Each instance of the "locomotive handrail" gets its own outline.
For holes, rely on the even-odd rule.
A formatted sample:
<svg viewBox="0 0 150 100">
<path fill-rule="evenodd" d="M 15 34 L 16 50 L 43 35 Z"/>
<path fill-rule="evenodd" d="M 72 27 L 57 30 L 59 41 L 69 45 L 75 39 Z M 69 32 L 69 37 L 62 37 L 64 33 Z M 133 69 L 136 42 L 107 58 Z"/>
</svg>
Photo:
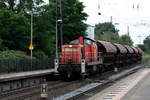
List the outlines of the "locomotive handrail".
<svg viewBox="0 0 150 100">
<path fill-rule="evenodd" d="M 85 60 L 89 62 L 95 62 L 96 61 L 100 58 L 102 58 L 102 52 L 95 53 L 91 52 L 87 52 L 86 55 L 86 59 Z M 94 57 L 94 55 L 95 55 L 95 56 Z"/>
</svg>

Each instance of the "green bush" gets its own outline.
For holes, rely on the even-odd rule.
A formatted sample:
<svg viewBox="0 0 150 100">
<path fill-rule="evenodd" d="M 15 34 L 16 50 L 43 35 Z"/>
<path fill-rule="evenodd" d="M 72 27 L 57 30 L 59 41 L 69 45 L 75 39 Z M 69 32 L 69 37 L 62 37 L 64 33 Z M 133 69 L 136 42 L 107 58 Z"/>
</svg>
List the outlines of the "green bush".
<svg viewBox="0 0 150 100">
<path fill-rule="evenodd" d="M 93 83 L 93 80 L 91 79 L 86 79 L 85 82 L 88 83 Z"/>
<path fill-rule="evenodd" d="M 144 52 L 142 54 L 142 59 L 145 59 L 150 58 L 150 53 Z"/>
<path fill-rule="evenodd" d="M 47 59 L 49 57 L 42 51 L 38 50 L 33 52 L 33 57 L 37 58 L 38 59 Z"/>
<path fill-rule="evenodd" d="M 29 57 L 25 52 L 20 51 L 8 50 L 6 51 L 1 51 L 0 54 L 0 60 L 14 59 L 30 59 L 30 55 Z"/>
</svg>

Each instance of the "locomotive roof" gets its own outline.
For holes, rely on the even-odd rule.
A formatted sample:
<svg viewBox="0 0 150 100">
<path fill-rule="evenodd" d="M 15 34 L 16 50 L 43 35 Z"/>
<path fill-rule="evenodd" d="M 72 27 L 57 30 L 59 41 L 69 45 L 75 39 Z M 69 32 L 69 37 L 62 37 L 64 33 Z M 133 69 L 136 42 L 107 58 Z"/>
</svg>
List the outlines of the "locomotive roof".
<svg viewBox="0 0 150 100">
<path fill-rule="evenodd" d="M 127 50 L 123 45 L 115 43 L 111 43 L 114 45 L 119 49 L 120 53 L 127 53 Z"/>
<path fill-rule="evenodd" d="M 87 39 L 88 39 L 94 42 L 96 42 L 96 41 L 90 38 L 84 37 L 82 38 Z"/>
<path fill-rule="evenodd" d="M 117 49 L 112 43 L 104 41 L 98 40 L 97 39 L 97 43 L 101 44 L 105 49 L 107 53 L 117 53 Z"/>
</svg>

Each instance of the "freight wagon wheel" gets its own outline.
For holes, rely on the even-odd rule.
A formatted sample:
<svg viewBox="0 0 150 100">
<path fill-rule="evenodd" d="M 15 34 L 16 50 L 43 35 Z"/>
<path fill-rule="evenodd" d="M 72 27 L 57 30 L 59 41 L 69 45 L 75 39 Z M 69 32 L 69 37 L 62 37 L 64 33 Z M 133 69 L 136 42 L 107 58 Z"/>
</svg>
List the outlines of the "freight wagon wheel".
<svg viewBox="0 0 150 100">
<path fill-rule="evenodd" d="M 87 78 L 87 75 L 83 74 L 82 73 L 81 77 L 83 80 Z"/>
<path fill-rule="evenodd" d="M 104 69 L 103 65 L 99 65 L 99 73 L 103 73 L 105 69 Z"/>
</svg>

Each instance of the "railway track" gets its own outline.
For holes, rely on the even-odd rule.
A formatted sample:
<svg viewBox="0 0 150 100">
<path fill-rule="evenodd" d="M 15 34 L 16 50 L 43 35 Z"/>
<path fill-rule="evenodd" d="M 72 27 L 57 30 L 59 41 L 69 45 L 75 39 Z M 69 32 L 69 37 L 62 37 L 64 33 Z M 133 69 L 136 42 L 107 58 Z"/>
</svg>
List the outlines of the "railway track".
<svg viewBox="0 0 150 100">
<path fill-rule="evenodd" d="M 24 88 L 13 91 L 7 92 L 0 94 L 0 99 L 3 100 L 22 100 L 26 98 L 27 98 L 40 94 L 41 90 L 40 92 L 40 87 L 42 86 L 39 85 L 37 86 Z M 61 87 L 69 84 L 66 82 L 55 81 L 53 82 L 48 82 L 48 86 L 49 88 L 48 89 L 49 91 L 57 88 L 61 88 Z"/>
<path fill-rule="evenodd" d="M 33 100 L 40 100 L 40 95 L 41 91 L 40 88 L 41 88 L 39 84 L 38 86 L 23 88 L 18 90 L 2 93 L 0 95 L 0 100 L 26 100 L 28 98 L 32 98 L 36 97 L 36 99 L 30 99 Z M 84 83 L 81 85 L 85 84 L 84 85 L 88 84 L 83 80 L 82 82 L 81 80 L 79 81 L 66 82 L 62 81 L 51 81 L 47 82 L 48 84 L 48 90 L 49 98 L 52 99 L 55 97 L 56 97 L 69 92 L 74 90 L 69 90 L 69 89 L 66 91 L 66 87 L 67 88 L 73 87 L 72 86 L 77 84 L 80 83 Z M 98 76 L 97 76 L 98 78 L 93 77 L 89 77 L 91 78 L 96 82 L 102 83 L 102 84 L 106 82 L 108 80 L 107 78 L 112 75 L 115 74 L 113 71 L 108 71 L 110 72 L 106 72 L 102 73 L 100 77 Z M 122 70 L 129 69 L 127 68 L 123 68 Z M 59 92 L 61 91 L 65 91 L 65 92 L 61 93 L 63 92 Z M 77 87 L 78 88 L 81 86 Z M 89 94 L 91 93 L 86 93 Z M 54 94 L 56 95 L 53 95 Z"/>
<path fill-rule="evenodd" d="M 143 66 L 137 66 L 131 69 L 128 69 L 124 71 L 117 74 L 111 76 L 111 74 L 107 79 L 99 81 L 100 82 L 94 82 L 90 84 L 91 88 L 87 89 L 89 86 L 89 85 L 86 86 L 71 92 L 71 93 L 66 94 L 58 97 L 52 100 L 60 100 L 60 98 L 63 100 L 83 100 L 87 99 L 87 98 L 92 96 L 92 95 L 97 93 L 106 88 L 110 86 L 114 83 L 115 83 L 115 81 L 120 79 L 131 74 L 135 72 L 139 69 L 143 68 Z"/>
</svg>

